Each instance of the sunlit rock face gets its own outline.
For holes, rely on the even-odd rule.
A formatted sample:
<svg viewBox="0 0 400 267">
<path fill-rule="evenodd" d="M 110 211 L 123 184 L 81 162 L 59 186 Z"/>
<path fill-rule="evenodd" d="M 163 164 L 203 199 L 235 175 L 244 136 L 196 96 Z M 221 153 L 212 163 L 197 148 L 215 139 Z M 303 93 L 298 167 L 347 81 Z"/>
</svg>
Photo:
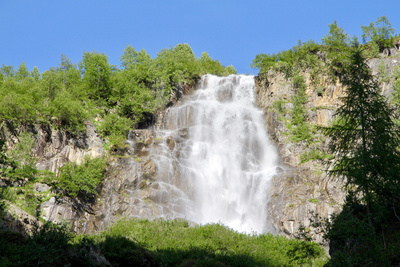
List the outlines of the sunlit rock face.
<svg viewBox="0 0 400 267">
<path fill-rule="evenodd" d="M 269 221 L 277 233 L 282 233 L 292 237 L 302 225 L 308 227 L 313 214 L 317 214 L 322 217 L 328 218 L 331 214 L 340 211 L 346 194 L 343 188 L 344 182 L 340 179 L 332 179 L 327 177 L 326 170 L 327 166 L 321 165 L 321 162 L 314 160 L 305 163 L 301 163 L 301 155 L 314 149 L 328 153 L 329 138 L 321 136 L 321 142 L 313 147 L 305 141 L 296 143 L 290 140 L 290 131 L 284 120 L 290 122 L 293 105 L 291 101 L 292 96 L 296 94 L 296 90 L 293 86 L 290 78 L 286 78 L 283 73 L 271 70 L 267 73 L 263 73 L 256 77 L 256 94 L 257 104 L 264 112 L 267 129 L 274 144 L 276 144 L 281 161 L 282 169 L 273 179 L 271 184 L 270 199 L 268 206 L 268 215 Z M 334 81 L 327 76 L 321 76 L 318 81 L 312 80 L 310 72 L 301 72 L 305 80 L 307 100 L 305 107 L 308 111 L 307 122 L 312 125 L 321 126 L 328 126 L 334 119 L 336 109 L 342 104 L 340 99 L 344 96 L 345 88 L 338 80 Z M 400 64 L 400 53 L 392 49 L 389 57 L 383 55 L 379 58 L 375 58 L 367 61 L 372 73 L 380 84 L 384 96 L 390 99 L 394 90 L 393 85 L 395 79 L 393 73 Z M 276 109 L 276 105 L 281 101 L 283 109 L 287 112 L 279 113 Z M 321 235 L 314 235 L 316 239 L 321 240 Z"/>
</svg>

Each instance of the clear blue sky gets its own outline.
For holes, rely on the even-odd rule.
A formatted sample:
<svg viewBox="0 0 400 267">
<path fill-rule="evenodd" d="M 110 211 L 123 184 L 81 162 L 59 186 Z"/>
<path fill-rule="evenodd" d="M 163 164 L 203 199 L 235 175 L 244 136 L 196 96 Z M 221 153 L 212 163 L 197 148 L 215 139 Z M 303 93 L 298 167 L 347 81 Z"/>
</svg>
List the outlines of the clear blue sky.
<svg viewBox="0 0 400 267">
<path fill-rule="evenodd" d="M 307 41 L 311 39 L 317 42 L 329 31 L 328 25 L 335 20 L 350 35 L 362 36 L 361 25 L 367 25 L 381 16 L 387 16 L 396 32 L 400 34 L 400 0 L 240 0 L 113 0 L 35 0 L 0 0 L 0 65 L 13 65 L 15 69 L 24 61 L 30 71 L 36 65 L 41 72 L 59 64 L 61 54 L 67 55 L 74 63 L 80 62 L 84 51 L 104 52 L 108 57 L 111 64 L 119 65 L 119 59 L 128 43 L 138 50 L 143 48 L 154 57 L 161 49 L 173 47 L 179 43 L 188 43 L 198 58 L 204 50 L 214 59 L 218 59 L 224 65 L 233 65 L 239 73 L 257 74 L 257 70 L 251 69 L 249 65 L 257 53 L 274 53 L 288 49 L 297 44 L 298 40 Z"/>
</svg>

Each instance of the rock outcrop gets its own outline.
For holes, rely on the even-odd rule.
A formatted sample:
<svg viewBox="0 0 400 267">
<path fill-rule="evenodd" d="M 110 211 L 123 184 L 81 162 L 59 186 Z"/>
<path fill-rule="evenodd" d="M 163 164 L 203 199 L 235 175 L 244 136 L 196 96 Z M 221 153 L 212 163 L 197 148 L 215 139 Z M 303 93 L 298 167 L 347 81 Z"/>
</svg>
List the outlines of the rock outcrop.
<svg viewBox="0 0 400 267">
<path fill-rule="evenodd" d="M 293 108 L 291 98 L 296 92 L 290 79 L 286 79 L 282 73 L 271 71 L 261 74 L 256 77 L 257 97 L 257 105 L 264 110 L 267 127 L 272 140 L 277 144 L 282 163 L 282 171 L 274 177 L 271 187 L 271 197 L 268 207 L 268 218 L 276 232 L 292 236 L 296 233 L 301 225 L 310 226 L 310 219 L 312 214 L 327 218 L 333 213 L 340 211 L 345 195 L 342 180 L 328 178 L 325 170 L 327 166 L 322 166 L 320 162 L 312 160 L 302 164 L 301 155 L 308 152 L 312 149 L 328 152 L 329 139 L 322 135 L 316 136 L 321 141 L 316 144 L 311 144 L 304 142 L 293 142 L 290 138 L 291 133 L 287 126 L 291 119 L 290 113 Z M 327 127 L 334 118 L 335 111 L 341 104 L 341 98 L 344 94 L 344 87 L 338 82 L 333 84 L 327 77 L 322 77 L 319 82 L 313 83 L 308 72 L 304 72 L 308 100 L 304 107 L 308 110 L 308 124 Z M 369 63 L 372 72 L 380 82 L 382 89 L 382 94 L 389 98 L 393 91 L 393 79 L 392 74 L 396 67 L 400 65 L 400 56 L 393 51 L 394 56 L 372 59 Z M 277 104 L 281 105 L 283 112 L 277 111 Z M 321 236 L 315 235 L 316 240 L 321 240 Z"/>
<path fill-rule="evenodd" d="M 41 204 L 40 213 L 43 219 L 57 223 L 69 221 L 77 233 L 91 233 L 103 230 L 122 216 L 133 217 L 152 218 L 164 214 L 173 214 L 177 218 L 183 208 L 178 200 L 184 195 L 180 193 L 188 188 L 177 170 L 177 165 L 182 152 L 181 145 L 188 137 L 188 130 L 184 127 L 172 134 L 168 131 L 155 131 L 167 126 L 164 112 L 159 112 L 154 118 L 152 129 L 132 130 L 127 141 L 127 149 L 110 157 L 105 182 L 98 188 L 99 196 L 94 202 L 88 203 L 66 197 L 57 199 L 47 184 L 35 184 L 34 191 L 45 195 L 49 199 Z M 327 218 L 333 213 L 340 211 L 344 198 L 343 183 L 339 180 L 333 180 L 328 178 L 322 165 L 317 161 L 302 162 L 301 155 L 314 148 L 327 153 L 328 139 L 321 135 L 319 143 L 311 145 L 304 142 L 294 143 L 290 138 L 290 131 L 285 123 L 291 120 L 290 111 L 294 108 L 290 98 L 296 93 L 290 81 L 280 73 L 272 71 L 256 76 L 257 94 L 257 104 L 265 112 L 266 128 L 277 147 L 281 158 L 281 167 L 272 182 L 268 207 L 268 220 L 276 233 L 294 236 L 301 225 L 308 226 L 310 216 L 314 213 Z M 0 135 L 6 139 L 10 148 L 14 147 L 18 142 L 18 134 L 27 131 L 33 134 L 35 141 L 34 153 L 37 158 L 37 169 L 55 172 L 67 162 L 81 162 L 86 156 L 99 157 L 104 155 L 103 140 L 99 137 L 93 124 L 86 122 L 86 132 L 79 136 L 44 125 L 15 126 L 12 122 L 3 121 L 0 127 Z M 324 77 L 317 83 L 312 82 L 309 74 L 304 72 L 308 99 L 305 105 L 308 111 L 308 123 L 320 126 L 327 126 L 332 120 L 345 88 L 339 83 L 332 84 L 328 78 Z M 390 75 L 400 63 L 400 56 L 372 59 L 369 63 L 374 75 L 383 72 L 389 73 L 382 81 L 382 93 L 389 98 L 393 90 L 393 79 Z M 15 222 L 15 227 L 29 231 L 29 225 L 33 225 L 35 219 L 14 206 L 12 212 L 24 226 Z M 171 105 L 178 105 L 183 97 L 191 89 L 186 86 L 178 86 L 171 97 Z M 275 104 L 279 102 L 285 112 L 277 112 Z M 168 155 L 169 161 L 157 160 L 154 155 L 161 157 Z M 316 235 L 317 239 L 321 240 L 321 236 Z"/>
<path fill-rule="evenodd" d="M 47 170 L 57 173 L 59 169 L 67 162 L 74 162 L 79 163 L 83 161 L 85 157 L 99 157 L 104 155 L 103 143 L 96 130 L 95 126 L 89 122 L 85 122 L 86 130 L 84 134 L 78 136 L 58 129 L 54 129 L 47 125 L 21 125 L 17 127 L 11 121 L 4 121 L 0 126 L 0 134 L 7 142 L 8 147 L 13 148 L 19 141 L 18 136 L 24 132 L 28 132 L 33 135 L 34 141 L 33 155 L 36 159 L 36 167 L 40 170 Z M 49 199 L 42 203 L 39 212 L 42 219 L 56 223 L 60 223 L 65 221 L 70 222 L 74 230 L 78 232 L 86 228 L 86 223 L 87 219 L 92 212 L 92 203 L 79 202 L 79 200 L 66 197 L 62 198 L 55 198 L 55 192 L 50 192 L 51 187 L 47 184 L 34 184 L 34 190 L 38 193 L 47 192 L 42 196 Z M 14 205 L 12 209 L 8 211 L 15 216 L 19 216 L 17 221 L 21 223 L 26 224 L 25 228 L 32 224 L 32 217 L 21 215 L 28 214 Z"/>
</svg>

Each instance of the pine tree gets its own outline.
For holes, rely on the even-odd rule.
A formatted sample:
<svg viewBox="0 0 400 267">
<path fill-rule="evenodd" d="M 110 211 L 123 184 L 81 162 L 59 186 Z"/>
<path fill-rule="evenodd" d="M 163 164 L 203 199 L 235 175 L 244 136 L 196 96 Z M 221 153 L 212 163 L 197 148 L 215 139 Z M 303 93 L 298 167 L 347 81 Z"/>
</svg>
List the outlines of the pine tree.
<svg viewBox="0 0 400 267">
<path fill-rule="evenodd" d="M 361 192 L 369 210 L 372 200 L 378 198 L 398 202 L 400 194 L 400 154 L 399 150 L 400 140 L 400 133 L 394 122 L 394 112 L 388 105 L 385 99 L 380 93 L 379 87 L 363 57 L 361 48 L 357 45 L 350 54 L 348 64 L 345 68 L 345 74 L 342 78 L 342 82 L 346 88 L 346 96 L 342 98 L 343 104 L 337 111 L 337 121 L 333 126 L 325 129 L 325 133 L 332 138 L 330 149 L 336 156 L 330 174 L 334 176 L 340 176 L 344 177 L 348 188 L 353 188 L 355 192 Z"/>
</svg>

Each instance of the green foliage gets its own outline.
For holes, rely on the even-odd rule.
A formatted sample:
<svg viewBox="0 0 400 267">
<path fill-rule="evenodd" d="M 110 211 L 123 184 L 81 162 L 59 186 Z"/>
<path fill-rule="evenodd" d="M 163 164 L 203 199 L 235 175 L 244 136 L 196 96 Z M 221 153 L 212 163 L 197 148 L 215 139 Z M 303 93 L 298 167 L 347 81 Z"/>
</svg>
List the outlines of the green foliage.
<svg viewBox="0 0 400 267">
<path fill-rule="evenodd" d="M 37 177 L 38 171 L 35 166 L 36 160 L 33 150 L 35 142 L 33 138 L 29 133 L 25 132 L 26 133 L 21 133 L 18 137 L 19 142 L 15 146 L 12 150 L 9 151 L 10 158 L 14 161 L 15 166 L 14 170 L 9 172 L 8 176 L 11 180 L 15 181 L 28 179 L 30 181 L 35 181 Z"/>
<path fill-rule="evenodd" d="M 272 105 L 275 110 L 280 114 L 285 114 L 286 112 L 285 106 L 284 105 L 286 102 L 282 100 L 278 100 L 276 101 L 272 104 Z"/>
<path fill-rule="evenodd" d="M 155 254 L 145 249 L 135 242 L 128 238 L 124 236 L 117 236 L 107 235 L 102 241 L 98 243 L 98 246 L 101 250 L 103 254 L 107 259 L 114 266 L 157 266 L 155 259 Z"/>
<path fill-rule="evenodd" d="M 182 220 L 166 221 L 159 220 L 153 221 L 134 219 L 122 220 L 118 222 L 105 232 L 95 237 L 95 243 L 99 244 L 107 258 L 111 256 L 115 263 L 129 259 L 131 264 L 137 262 L 137 258 L 145 258 L 156 265 L 169 266 L 177 266 L 187 264 L 198 266 L 218 266 L 223 265 L 232 266 L 300 266 L 306 263 L 315 263 L 324 258 L 324 251 L 318 244 L 288 239 L 281 236 L 265 235 L 248 235 L 235 232 L 219 224 L 189 227 L 188 222 Z M 126 258 L 129 254 L 130 258 Z"/>
<path fill-rule="evenodd" d="M 88 158 L 85 158 L 84 162 L 79 165 L 75 163 L 66 163 L 59 171 L 59 178 L 56 186 L 62 190 L 68 195 L 74 197 L 79 197 L 85 199 L 93 199 L 97 192 L 96 190 L 98 186 L 104 179 L 104 175 L 106 166 L 106 162 L 104 158 L 96 158 L 92 159 Z"/>
<path fill-rule="evenodd" d="M 393 88 L 394 92 L 393 92 L 391 101 L 397 108 L 398 110 L 400 107 L 400 67 L 398 67 L 394 70 L 393 75 L 394 80 L 393 83 Z M 399 124 L 398 118 L 397 121 Z"/>
<path fill-rule="evenodd" d="M 6 177 L 11 173 L 13 173 L 17 167 L 18 166 L 17 163 L 8 156 L 6 154 L 6 144 L 5 140 L 0 138 L 0 176 L 1 178 Z"/>
<path fill-rule="evenodd" d="M 12 77 L 14 77 L 15 73 L 14 67 L 9 65 L 10 66 L 7 66 L 3 64 L 1 68 L 0 67 L 0 72 L 3 76 L 3 78 Z"/>
<path fill-rule="evenodd" d="M 300 155 L 300 161 L 301 164 L 307 162 L 311 160 L 329 160 L 333 159 L 333 155 L 331 154 L 326 154 L 325 152 L 318 149 L 312 149 L 311 151 L 307 151 Z"/>
<path fill-rule="evenodd" d="M 328 71 L 332 81 L 336 81 L 336 77 L 340 78 L 343 74 L 343 68 L 345 64 L 346 66 L 347 55 L 350 45 L 350 37 L 343 29 L 338 26 L 335 20 L 334 23 L 329 25 L 330 30 L 328 34 L 322 39 L 322 43 L 328 47 L 326 47 L 327 53 L 327 57 L 329 60 Z"/>
<path fill-rule="evenodd" d="M 32 71 L 31 74 L 31 78 L 32 76 L 35 82 L 36 80 L 36 82 L 40 80 L 41 79 L 41 75 L 38 68 L 36 67 L 38 66 L 35 66 Z"/>
<path fill-rule="evenodd" d="M 153 123 L 153 114 L 168 105 L 171 92 L 178 86 L 193 85 L 205 73 L 221 75 L 226 75 L 237 72 L 232 66 L 224 67 L 216 60 L 212 60 L 205 51 L 200 59 L 196 57 L 188 44 L 178 44 L 176 47 L 160 51 L 154 60 L 144 49 L 138 52 L 134 47 L 127 45 L 121 57 L 121 69 L 109 64 L 107 57 L 104 53 L 92 52 L 83 53 L 82 61 L 78 65 L 73 63 L 65 55 L 61 55 L 59 66 L 40 73 L 36 66 L 30 73 L 23 62 L 16 72 L 12 66 L 3 65 L 0 69 L 0 119 L 13 121 L 17 124 L 27 124 L 34 123 L 49 124 L 76 133 L 82 133 L 85 129 L 85 120 L 94 121 L 114 113 L 119 118 L 105 118 L 106 124 L 103 128 L 103 137 L 108 138 L 113 145 L 121 144 L 121 140 L 127 136 L 128 127 L 147 127 Z M 110 127 L 107 120 L 121 121 L 117 127 Z"/>
<path fill-rule="evenodd" d="M 318 263 L 314 261 L 320 257 L 325 254 L 324 253 L 323 248 L 318 244 L 314 242 L 310 242 L 299 240 L 294 241 L 296 242 L 292 242 L 290 249 L 287 252 L 287 254 L 290 259 L 289 263 L 291 264 L 295 263 L 296 265 L 305 266 L 303 265 L 316 266 L 317 264 Z M 323 262 L 322 260 L 321 265 L 322 267 Z"/>
<path fill-rule="evenodd" d="M 254 68 L 259 69 L 261 73 L 266 72 L 270 69 L 284 73 L 288 77 L 293 77 L 300 70 L 311 70 L 313 77 L 319 72 L 322 67 L 322 63 L 317 53 L 317 52 L 321 50 L 321 45 L 318 44 L 311 40 L 303 43 L 299 41 L 298 45 L 289 50 L 279 52 L 278 54 L 258 54 L 252 62 L 251 67 Z"/>
<path fill-rule="evenodd" d="M 82 69 L 83 79 L 87 91 L 90 98 L 99 102 L 107 101 L 111 94 L 111 86 L 112 88 L 111 79 L 112 71 L 111 67 L 108 62 L 107 55 L 94 52 L 90 53 L 86 51 L 83 56 L 82 62 L 80 64 L 80 68 Z"/>
<path fill-rule="evenodd" d="M 11 158 L 18 162 L 22 165 L 27 165 L 33 167 L 35 166 L 36 160 L 33 150 L 35 145 L 35 140 L 31 135 L 31 134 L 27 132 L 22 132 L 18 137 L 18 142 L 13 149 L 9 151 L 9 154 Z"/>
<path fill-rule="evenodd" d="M 351 193 L 347 197 L 342 210 L 339 214 L 332 216 L 331 220 L 325 222 L 326 230 L 325 238 L 330 240 L 330 249 L 331 259 L 329 263 L 330 266 L 398 266 L 400 263 L 400 257 L 398 251 L 400 244 L 400 226 L 398 218 L 393 213 L 393 209 L 399 209 L 399 206 L 385 206 L 375 202 L 374 212 L 372 217 L 368 217 L 368 209 L 366 205 L 361 204 L 355 194 Z"/>
<path fill-rule="evenodd" d="M 329 33 L 323 37 L 322 42 L 323 44 L 331 47 L 334 49 L 339 49 L 348 45 L 350 41 L 350 37 L 343 29 L 338 26 L 336 20 L 333 22 L 335 23 L 329 24 Z"/>
<path fill-rule="evenodd" d="M 29 76 L 29 72 L 26 66 L 25 62 L 21 63 L 21 64 L 17 70 L 16 75 L 16 79 L 20 81 L 28 77 Z"/>
<path fill-rule="evenodd" d="M 88 117 L 83 106 L 82 107 L 82 102 L 73 97 L 71 93 L 65 89 L 61 89 L 60 91 L 51 103 L 49 107 L 50 113 L 53 116 L 52 121 L 55 126 L 61 128 L 65 128 L 77 131 L 84 131 L 84 120 Z"/>
<path fill-rule="evenodd" d="M 108 114 L 103 120 L 99 126 L 99 131 L 100 135 L 104 138 L 108 138 L 111 146 L 122 147 L 124 146 L 124 143 L 127 138 L 128 133 L 132 126 L 134 122 L 130 119 L 125 117 L 121 117 L 116 114 Z"/>
<path fill-rule="evenodd" d="M 376 76 L 377 76 L 380 83 L 384 83 L 382 82 L 388 83 L 390 80 L 390 76 L 386 68 L 386 65 L 384 61 L 382 60 L 381 60 L 378 66 L 378 72 Z"/>
<path fill-rule="evenodd" d="M 367 26 L 361 26 L 363 32 L 362 37 L 365 44 L 370 41 L 378 46 L 379 52 L 382 52 L 385 48 L 389 48 L 393 47 L 393 35 L 395 31 L 392 27 L 386 16 L 382 16 L 377 19 L 375 23 L 371 23 Z"/>
<path fill-rule="evenodd" d="M 67 250 L 71 247 L 68 244 L 72 237 L 66 226 L 58 226 L 51 223 L 47 223 L 40 227 L 34 227 L 32 236 L 27 238 L 16 232 L 0 231 L 0 266 L 67 266 L 69 254 Z"/>
<path fill-rule="evenodd" d="M 324 131 L 331 139 L 330 149 L 335 154 L 330 175 L 344 178 L 348 191 L 346 202 L 341 213 L 332 217 L 332 221 L 326 223 L 325 237 L 330 241 L 330 251 L 331 257 L 330 266 L 397 266 L 400 262 L 398 253 L 393 253 L 399 249 L 398 235 L 400 228 L 398 214 L 400 207 L 400 132 L 394 121 L 394 112 L 387 104 L 380 91 L 377 81 L 372 76 L 363 56 L 363 51 L 358 47 L 354 47 L 350 55 L 342 82 L 346 87 L 346 95 L 343 99 L 343 105 L 337 109 L 338 120 L 332 127 L 328 127 Z"/>
<path fill-rule="evenodd" d="M 106 262 L 98 262 L 103 256 L 114 266 L 302 266 L 306 265 L 323 266 L 326 260 L 322 247 L 315 243 L 288 239 L 281 236 L 265 235 L 251 235 L 239 234 L 220 225 L 210 225 L 190 227 L 187 222 L 182 220 L 168 221 L 151 221 L 135 219 L 128 220 L 122 220 L 105 232 L 93 236 L 82 235 L 74 236 L 65 225 L 58 226 L 47 222 L 41 227 L 35 227 L 32 235 L 27 238 L 16 232 L 0 230 L 0 266 L 100 266 Z"/>
<path fill-rule="evenodd" d="M 292 134 L 291 139 L 296 142 L 312 139 L 311 128 L 307 121 L 307 111 L 305 107 L 305 103 L 307 102 L 306 87 L 305 81 L 303 76 L 297 73 L 292 79 L 293 86 L 297 90 L 296 94 L 292 96 L 291 100 L 294 106 L 291 114 L 292 118 L 291 125 Z"/>
<path fill-rule="evenodd" d="M 3 200 L 7 200 L 13 203 L 14 202 L 17 200 L 17 196 L 15 190 L 9 187 L 1 187 L 0 190 L 0 201 Z"/>
<path fill-rule="evenodd" d="M 231 74 L 235 74 L 237 73 L 235 69 L 232 65 L 225 67 L 217 60 L 214 61 L 208 54 L 207 52 L 203 52 L 199 60 L 200 64 L 200 73 L 203 74 L 207 73 L 212 74 L 214 74 L 220 76 L 227 76 Z"/>
<path fill-rule="evenodd" d="M 400 158 L 398 148 L 400 144 L 400 134 L 394 122 L 393 111 L 388 107 L 384 98 L 380 94 L 379 88 L 362 56 L 360 48 L 355 48 L 350 59 L 350 64 L 347 68 L 347 75 L 342 81 L 346 88 L 346 95 L 343 99 L 343 105 L 337 110 L 338 122 L 324 131 L 332 138 L 331 151 L 335 153 L 335 159 L 331 174 L 346 177 L 346 182 L 348 186 L 356 185 L 363 194 L 367 203 L 372 201 L 372 194 L 394 198 L 399 198 L 400 186 L 399 188 Z"/>
</svg>

